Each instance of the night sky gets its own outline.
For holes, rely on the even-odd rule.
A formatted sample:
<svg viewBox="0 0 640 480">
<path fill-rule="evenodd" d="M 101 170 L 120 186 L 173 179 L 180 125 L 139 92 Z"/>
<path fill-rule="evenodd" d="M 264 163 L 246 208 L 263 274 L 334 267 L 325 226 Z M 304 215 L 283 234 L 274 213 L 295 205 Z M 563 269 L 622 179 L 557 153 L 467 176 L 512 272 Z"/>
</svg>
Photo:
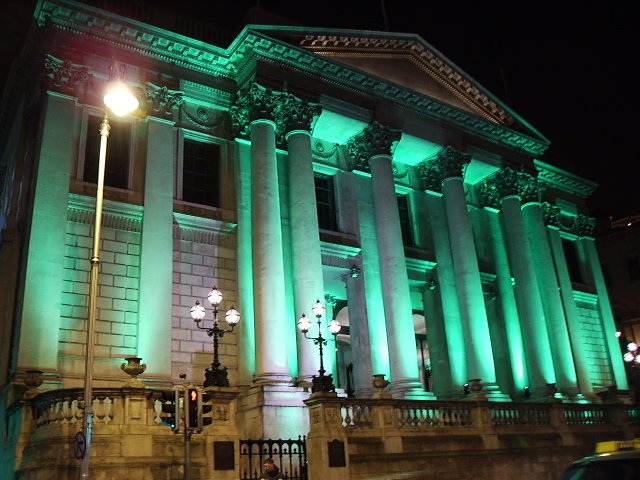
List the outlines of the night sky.
<svg viewBox="0 0 640 480">
<path fill-rule="evenodd" d="M 599 184 L 590 202 L 591 216 L 620 218 L 640 213 L 640 197 L 635 178 L 639 159 L 635 116 L 640 109 L 640 101 L 633 85 L 637 49 L 640 45 L 630 3 L 580 2 L 565 6 L 563 2 L 513 2 L 507 5 L 494 2 L 432 2 L 416 0 L 326 0 L 318 2 L 294 2 L 286 0 L 178 1 L 157 0 L 152 3 L 158 7 L 179 5 L 183 12 L 218 23 L 223 19 L 226 26 L 239 25 L 250 8 L 256 6 L 304 25 L 413 33 L 418 34 L 476 81 L 494 94 L 551 141 L 551 147 L 542 159 Z M 35 5 L 33 0 L 0 0 L 0 46 L 4 57 L 11 57 L 21 42 L 21 34 Z"/>
</svg>

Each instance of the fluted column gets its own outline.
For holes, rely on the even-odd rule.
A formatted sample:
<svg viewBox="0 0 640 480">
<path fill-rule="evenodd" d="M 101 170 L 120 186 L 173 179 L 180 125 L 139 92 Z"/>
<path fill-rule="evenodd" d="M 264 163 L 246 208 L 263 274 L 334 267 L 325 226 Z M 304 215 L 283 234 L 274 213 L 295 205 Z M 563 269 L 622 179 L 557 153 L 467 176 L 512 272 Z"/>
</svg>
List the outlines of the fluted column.
<svg viewBox="0 0 640 480">
<path fill-rule="evenodd" d="M 571 351 L 571 346 L 567 323 L 563 309 L 555 267 L 553 261 L 542 209 L 539 200 L 539 184 L 533 176 L 521 173 L 520 177 L 522 197 L 522 209 L 524 221 L 535 257 L 534 265 L 540 290 L 541 296 L 554 364 L 557 388 L 562 393 L 569 395 L 575 395 L 578 391 L 576 368 Z"/>
<path fill-rule="evenodd" d="M 255 373 L 254 380 L 255 384 L 288 383 L 291 379 L 288 362 L 288 350 L 286 341 L 278 343 L 274 335 L 284 338 L 291 331 L 293 321 L 287 316 L 281 214 L 276 149 L 276 127 L 274 112 L 277 106 L 277 98 L 273 92 L 255 83 L 247 90 L 240 93 L 231 113 L 234 123 L 242 128 L 242 133 L 249 136 L 251 144 L 251 241 L 252 262 L 254 327 L 255 336 Z"/>
<path fill-rule="evenodd" d="M 515 278 L 515 289 L 529 369 L 531 399 L 546 399 L 550 384 L 556 384 L 554 366 L 539 285 L 536 276 L 532 249 L 521 208 L 519 189 L 521 185 L 519 173 L 509 167 L 496 173 L 492 179 L 485 183 L 485 201 L 491 205 L 500 202 L 504 217 L 511 268 Z"/>
<path fill-rule="evenodd" d="M 322 270 L 322 262 L 313 170 L 310 129 L 315 117 L 321 113 L 320 105 L 304 102 L 288 93 L 279 100 L 277 110 L 277 122 L 284 131 L 288 149 L 290 236 L 293 277 L 293 291 L 296 319 L 303 313 L 312 318 L 311 306 L 318 300 L 324 302 L 324 286 Z M 308 383 L 313 375 L 317 374 L 319 366 L 318 349 L 313 343 L 301 335 L 297 335 L 298 379 Z M 324 367 L 328 374 L 333 372 L 334 357 L 328 351 L 324 358 Z M 327 307 L 326 316 L 323 320 L 323 326 L 328 324 L 330 309 Z M 325 337 L 330 336 L 324 330 L 321 334 Z"/>
<path fill-rule="evenodd" d="M 406 347 L 415 344 L 415 336 L 407 272 L 391 159 L 393 145 L 400 139 L 400 132 L 374 122 L 366 128 L 362 134 L 349 141 L 350 154 L 355 158 L 357 164 L 366 169 L 367 161 L 371 173 L 376 236 L 379 250 L 381 279 L 383 288 L 385 314 L 391 373 L 391 391 L 400 396 L 412 395 L 409 390 L 421 388 L 418 366 L 414 350 Z"/>
<path fill-rule="evenodd" d="M 456 287 L 462 330 L 465 341 L 465 358 L 468 380 L 480 379 L 487 388 L 487 393 L 497 389 L 495 368 L 478 262 L 475 245 L 464 192 L 462 173 L 463 166 L 470 161 L 470 156 L 447 146 L 423 171 L 423 178 L 430 183 L 441 184 L 447 221 L 449 228 L 449 238 L 456 281 Z"/>
</svg>

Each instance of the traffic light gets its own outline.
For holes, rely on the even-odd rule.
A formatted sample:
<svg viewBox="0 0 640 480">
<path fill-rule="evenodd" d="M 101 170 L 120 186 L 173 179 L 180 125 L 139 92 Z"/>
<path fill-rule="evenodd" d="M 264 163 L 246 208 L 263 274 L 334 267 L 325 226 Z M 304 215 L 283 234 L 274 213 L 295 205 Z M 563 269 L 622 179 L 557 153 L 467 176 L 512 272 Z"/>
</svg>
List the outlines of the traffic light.
<svg viewBox="0 0 640 480">
<path fill-rule="evenodd" d="M 205 391 L 201 395 L 202 400 L 200 414 L 201 418 L 200 425 L 205 426 L 209 425 L 213 423 L 213 415 L 212 411 L 214 406 L 209 402 L 213 397 L 213 393 Z"/>
<path fill-rule="evenodd" d="M 161 400 L 162 406 L 162 412 L 161 414 L 162 424 L 170 427 L 175 432 L 179 432 L 179 413 L 181 400 L 179 391 L 176 390 L 172 392 L 162 392 L 162 396 Z"/>
<path fill-rule="evenodd" d="M 201 390 L 197 387 L 188 387 L 185 391 L 185 424 L 189 430 L 193 430 L 198 431 L 202 429 L 200 413 L 202 404 L 201 403 Z"/>
</svg>

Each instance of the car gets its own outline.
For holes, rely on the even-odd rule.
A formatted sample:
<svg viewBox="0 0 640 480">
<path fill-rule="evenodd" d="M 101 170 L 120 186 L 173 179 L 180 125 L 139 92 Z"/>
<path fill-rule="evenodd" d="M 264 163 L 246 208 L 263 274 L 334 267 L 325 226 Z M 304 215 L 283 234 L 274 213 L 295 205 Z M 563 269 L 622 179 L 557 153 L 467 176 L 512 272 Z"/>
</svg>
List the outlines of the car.
<svg viewBox="0 0 640 480">
<path fill-rule="evenodd" d="M 559 480 L 640 480 L 640 439 L 633 440 L 600 442 L 596 445 L 596 453 L 573 462 L 561 476 Z"/>
</svg>

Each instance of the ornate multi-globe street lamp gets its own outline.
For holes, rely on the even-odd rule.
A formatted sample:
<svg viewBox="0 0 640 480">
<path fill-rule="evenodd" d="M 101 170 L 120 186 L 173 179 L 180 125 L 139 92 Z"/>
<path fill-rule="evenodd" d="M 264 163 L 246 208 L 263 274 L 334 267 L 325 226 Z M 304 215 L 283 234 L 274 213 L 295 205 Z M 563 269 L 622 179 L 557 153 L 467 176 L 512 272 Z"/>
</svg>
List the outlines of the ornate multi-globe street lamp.
<svg viewBox="0 0 640 480">
<path fill-rule="evenodd" d="M 317 320 L 318 330 L 318 337 L 310 337 L 306 335 L 311 326 L 311 320 L 303 313 L 298 321 L 298 328 L 303 333 L 304 337 L 311 340 L 319 347 L 320 367 L 318 376 L 313 375 L 312 382 L 312 393 L 321 392 L 334 392 L 335 388 L 333 384 L 332 374 L 325 375 L 326 371 L 323 362 L 323 347 L 327 345 L 327 339 L 322 336 L 322 328 L 321 319 L 325 312 L 325 307 L 318 299 L 312 307 L 312 311 Z M 335 336 L 339 333 L 341 326 L 336 319 L 329 321 L 328 328 L 331 334 Z"/>
<path fill-rule="evenodd" d="M 111 69 L 109 79 L 103 100 L 105 107 L 103 120 L 100 127 L 100 144 L 94 225 L 92 254 L 90 260 L 90 278 L 87 332 L 85 355 L 83 432 L 78 434 L 76 441 L 82 454 L 80 473 L 80 479 L 85 480 L 89 478 L 89 467 L 90 463 L 93 423 L 92 398 L 92 380 L 94 357 L 95 335 L 95 329 L 97 314 L 97 299 L 99 268 L 99 251 L 101 236 L 101 228 L 105 173 L 108 139 L 110 128 L 108 116 L 109 109 L 118 116 L 122 116 L 132 112 L 138 108 L 139 104 L 138 100 L 124 83 L 124 66 L 119 66 Z"/>
<path fill-rule="evenodd" d="M 233 331 L 240 319 L 240 314 L 233 306 L 225 313 L 224 320 L 229 325 L 228 329 L 218 327 L 218 322 L 219 306 L 223 298 L 222 293 L 215 286 L 209 293 L 207 298 L 213 309 L 213 322 L 211 327 L 201 326 L 201 323 L 206 314 L 205 308 L 197 301 L 191 309 L 191 315 L 198 328 L 206 331 L 209 336 L 213 338 L 213 362 L 210 368 L 205 369 L 205 378 L 204 387 L 219 386 L 229 386 L 227 367 L 221 367 L 219 360 L 218 350 L 219 338 L 223 337 L 225 333 L 229 333 Z"/>
</svg>

